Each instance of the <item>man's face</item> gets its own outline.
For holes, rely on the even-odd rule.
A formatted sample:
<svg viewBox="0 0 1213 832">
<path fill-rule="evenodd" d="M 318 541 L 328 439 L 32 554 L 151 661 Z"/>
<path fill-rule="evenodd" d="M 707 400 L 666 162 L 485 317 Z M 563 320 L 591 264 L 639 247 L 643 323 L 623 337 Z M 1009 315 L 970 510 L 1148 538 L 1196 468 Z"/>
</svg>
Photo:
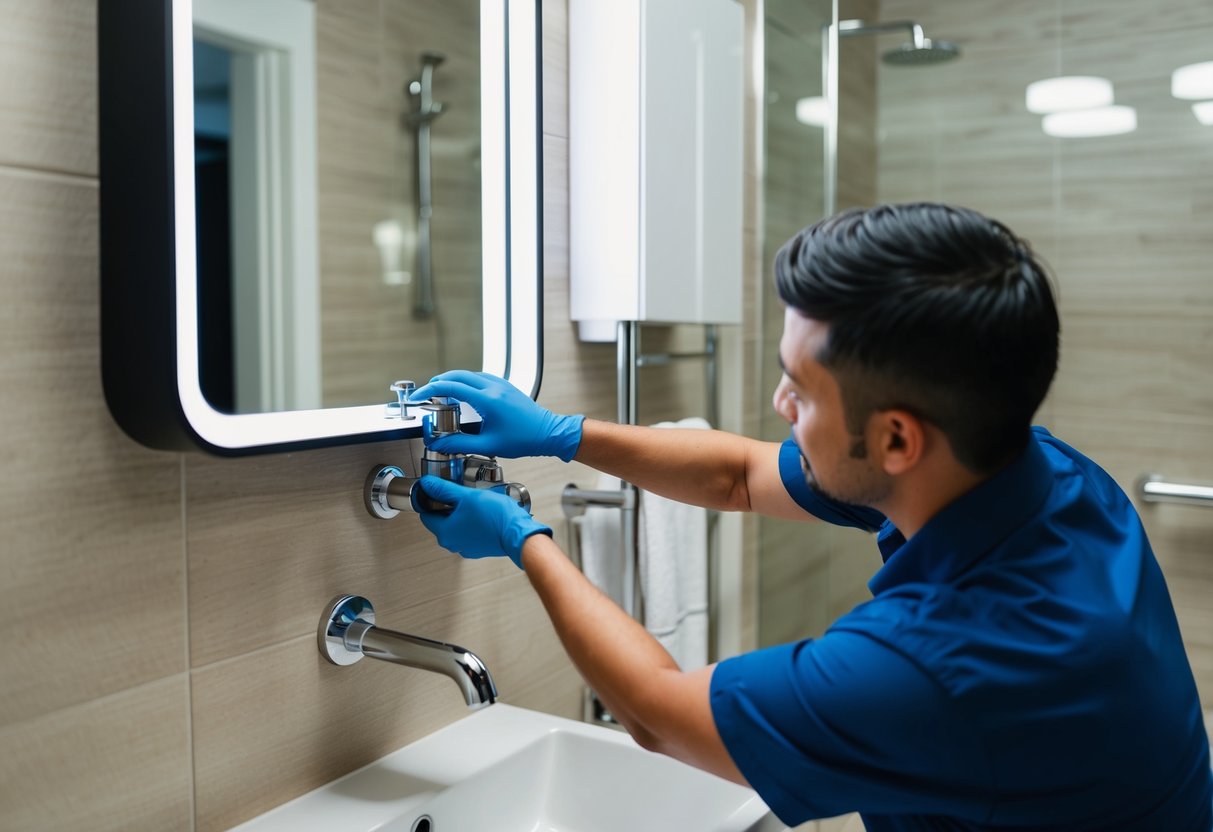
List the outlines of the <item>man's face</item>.
<svg viewBox="0 0 1213 832">
<path fill-rule="evenodd" d="M 852 435 L 847 428 L 840 388 L 833 374 L 817 361 L 816 357 L 826 342 L 828 327 L 788 307 L 779 352 L 784 374 L 773 396 L 774 410 L 791 425 L 794 440 L 801 452 L 806 481 L 810 487 L 836 500 L 857 505 L 874 505 L 886 497 L 891 489 L 891 479 L 863 451 L 865 437 Z"/>
</svg>

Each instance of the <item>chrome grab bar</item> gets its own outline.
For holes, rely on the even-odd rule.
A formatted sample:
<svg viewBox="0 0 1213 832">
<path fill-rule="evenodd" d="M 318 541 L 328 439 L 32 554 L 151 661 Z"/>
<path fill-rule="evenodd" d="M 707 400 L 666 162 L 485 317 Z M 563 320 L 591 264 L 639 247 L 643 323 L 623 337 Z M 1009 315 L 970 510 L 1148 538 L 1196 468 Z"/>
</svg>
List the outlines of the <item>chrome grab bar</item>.
<svg viewBox="0 0 1213 832">
<path fill-rule="evenodd" d="M 1166 482 L 1157 474 L 1148 474 L 1138 479 L 1137 488 L 1138 495 L 1143 502 L 1156 503 L 1162 502 L 1213 507 L 1213 486 Z"/>
</svg>

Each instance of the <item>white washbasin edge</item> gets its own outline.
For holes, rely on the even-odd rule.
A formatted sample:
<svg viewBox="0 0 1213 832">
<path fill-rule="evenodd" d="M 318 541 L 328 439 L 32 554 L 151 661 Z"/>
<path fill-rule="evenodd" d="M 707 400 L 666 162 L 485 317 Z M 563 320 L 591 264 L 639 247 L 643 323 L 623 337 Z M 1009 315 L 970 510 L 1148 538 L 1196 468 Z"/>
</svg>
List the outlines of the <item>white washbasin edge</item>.
<svg viewBox="0 0 1213 832">
<path fill-rule="evenodd" d="M 480 710 L 344 776 L 270 810 L 234 828 L 235 832 L 333 832 L 339 830 L 370 832 L 406 813 L 423 805 L 444 788 L 461 781 L 498 762 L 545 735 L 557 730 L 636 748 L 640 747 L 625 733 L 505 704 L 500 702 Z M 432 785 L 419 785 L 389 799 L 364 799 L 348 794 L 355 782 L 379 779 L 407 781 L 410 776 Z M 769 808 L 755 795 L 731 819 L 749 828 L 769 814 Z"/>
</svg>

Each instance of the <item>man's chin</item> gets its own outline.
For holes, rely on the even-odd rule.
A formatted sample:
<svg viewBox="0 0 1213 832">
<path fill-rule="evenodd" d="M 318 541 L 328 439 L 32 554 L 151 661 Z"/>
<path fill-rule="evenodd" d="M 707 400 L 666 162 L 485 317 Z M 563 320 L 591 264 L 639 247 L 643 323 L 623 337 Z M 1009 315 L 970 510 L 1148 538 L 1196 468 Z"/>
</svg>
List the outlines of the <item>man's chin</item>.
<svg viewBox="0 0 1213 832">
<path fill-rule="evenodd" d="M 821 488 L 816 479 L 811 466 L 805 454 L 802 451 L 800 455 L 802 472 L 805 482 L 809 489 L 817 495 L 829 498 L 831 496 Z"/>
</svg>

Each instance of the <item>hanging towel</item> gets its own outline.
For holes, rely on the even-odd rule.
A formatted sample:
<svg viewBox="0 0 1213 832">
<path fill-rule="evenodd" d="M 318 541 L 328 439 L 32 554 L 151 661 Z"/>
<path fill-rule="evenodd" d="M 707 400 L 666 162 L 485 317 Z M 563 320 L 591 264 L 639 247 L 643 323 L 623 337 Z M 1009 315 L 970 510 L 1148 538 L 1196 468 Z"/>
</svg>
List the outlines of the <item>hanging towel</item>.
<svg viewBox="0 0 1213 832">
<path fill-rule="evenodd" d="M 638 544 L 641 590 L 643 594 L 645 626 L 667 650 L 685 672 L 707 665 L 708 621 L 707 575 L 708 563 L 707 514 L 705 509 L 681 503 L 646 492 L 641 492 L 638 525 Z M 692 417 L 676 422 L 662 422 L 653 427 L 710 429 L 708 422 L 702 418 Z"/>
<path fill-rule="evenodd" d="M 622 547 L 621 514 L 619 508 L 587 506 L 584 515 L 575 520 L 580 534 L 582 571 L 590 581 L 617 604 L 624 606 L 624 567 Z M 619 491 L 621 482 L 618 478 L 602 474 L 595 487 L 600 490 Z"/>
</svg>

